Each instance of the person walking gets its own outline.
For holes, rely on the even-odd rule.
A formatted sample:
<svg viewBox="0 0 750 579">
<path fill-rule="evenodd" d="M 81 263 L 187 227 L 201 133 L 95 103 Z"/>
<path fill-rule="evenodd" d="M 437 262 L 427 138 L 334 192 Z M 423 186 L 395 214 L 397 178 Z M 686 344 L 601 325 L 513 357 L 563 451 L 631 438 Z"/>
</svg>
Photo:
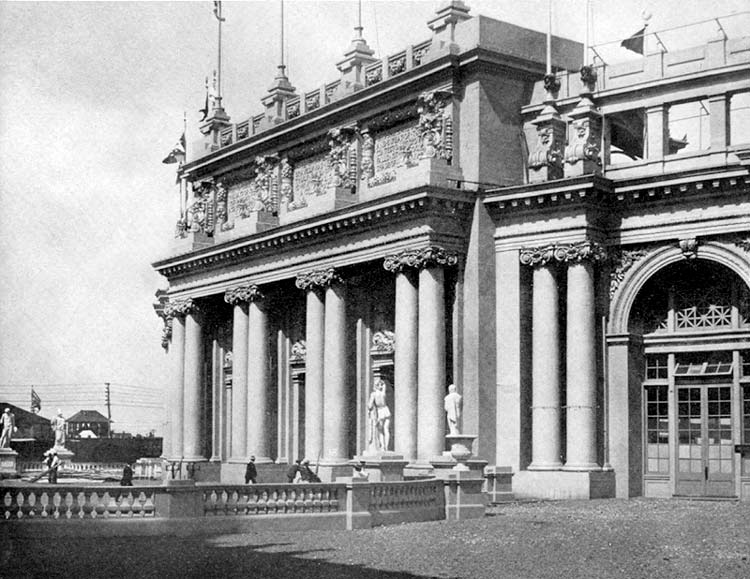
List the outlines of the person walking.
<svg viewBox="0 0 750 579">
<path fill-rule="evenodd" d="M 50 454 L 51 460 L 49 461 L 48 482 L 51 484 L 56 484 L 58 476 L 58 470 L 60 466 L 60 460 L 56 451 L 52 451 L 51 456 Z"/>
<path fill-rule="evenodd" d="M 257 469 L 255 463 L 255 456 L 251 456 L 247 465 L 245 475 L 245 484 L 253 483 L 251 484 L 256 484 L 257 480 Z"/>
<path fill-rule="evenodd" d="M 120 486 L 133 486 L 132 480 L 133 476 L 133 469 L 129 464 L 125 464 L 123 470 L 122 478 L 120 482 Z"/>
</svg>

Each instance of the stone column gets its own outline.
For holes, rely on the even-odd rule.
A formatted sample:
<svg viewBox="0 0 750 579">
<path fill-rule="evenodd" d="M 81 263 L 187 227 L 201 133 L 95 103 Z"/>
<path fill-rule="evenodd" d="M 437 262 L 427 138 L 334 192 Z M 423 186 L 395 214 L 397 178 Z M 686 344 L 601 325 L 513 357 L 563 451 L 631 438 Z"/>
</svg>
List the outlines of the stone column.
<svg viewBox="0 0 750 579">
<path fill-rule="evenodd" d="M 553 258 L 553 247 L 536 250 L 521 250 L 521 263 L 534 266 L 533 276 L 532 317 L 532 462 L 528 470 L 555 470 L 563 466 L 560 460 L 561 446 L 560 419 L 560 390 L 559 377 L 560 367 L 558 306 L 558 288 L 554 268 L 550 263 Z"/>
<path fill-rule="evenodd" d="M 170 352 L 172 359 L 172 382 L 170 396 L 171 405 L 169 409 L 170 417 L 170 446 L 167 458 L 174 459 L 180 459 L 183 455 L 183 429 L 185 350 L 185 314 L 192 306 L 192 299 L 169 302 L 165 308 L 165 314 L 171 321 L 172 330 Z"/>
<path fill-rule="evenodd" d="M 668 105 L 660 104 L 646 109 L 647 139 L 644 149 L 645 158 L 650 159 L 658 159 L 664 157 L 668 151 L 669 130 L 668 123 Z"/>
<path fill-rule="evenodd" d="M 566 377 L 566 459 L 565 470 L 594 470 L 599 468 L 597 461 L 596 430 L 596 394 L 597 376 L 595 299 L 593 258 L 604 254 L 596 252 L 588 255 L 581 253 L 572 256 L 568 264 L 567 284 Z"/>
<path fill-rule="evenodd" d="M 394 356 L 394 444 L 395 452 L 401 455 L 407 460 L 412 461 L 416 460 L 417 444 L 417 397 L 418 321 L 418 290 L 410 278 L 410 272 L 401 271 L 396 274 L 395 333 L 396 337 Z"/>
<path fill-rule="evenodd" d="M 346 341 L 346 315 L 345 286 L 334 275 L 325 291 L 325 336 L 324 359 L 324 457 L 327 462 L 346 462 L 348 458 L 348 405 Z"/>
<path fill-rule="evenodd" d="M 268 324 L 267 313 L 262 302 L 263 296 L 258 290 L 257 286 L 253 285 L 250 292 L 248 307 L 247 402 L 247 442 L 246 447 L 248 455 L 255 455 L 258 463 L 271 461 L 269 448 L 268 391 L 270 386 L 269 373 Z"/>
<path fill-rule="evenodd" d="M 246 462 L 247 456 L 246 440 L 247 436 L 247 396 L 248 374 L 247 362 L 248 344 L 248 317 L 247 302 L 249 298 L 249 286 L 240 286 L 227 291 L 225 295 L 225 301 L 233 306 L 233 340 L 232 344 L 233 360 L 232 383 L 232 412 L 229 428 L 230 450 L 230 462 Z"/>
<path fill-rule="evenodd" d="M 200 461 L 205 460 L 203 444 L 203 434 L 204 408 L 202 403 L 203 383 L 203 335 L 200 314 L 194 305 L 185 317 L 185 357 L 184 390 L 183 429 L 183 451 L 184 459 L 188 461 Z"/>
<path fill-rule="evenodd" d="M 299 273 L 296 280 L 297 288 L 307 291 L 306 326 L 305 408 L 305 456 L 314 462 L 322 452 L 323 446 L 323 409 L 324 329 L 324 301 L 316 283 L 317 278 L 314 272 Z"/>
</svg>

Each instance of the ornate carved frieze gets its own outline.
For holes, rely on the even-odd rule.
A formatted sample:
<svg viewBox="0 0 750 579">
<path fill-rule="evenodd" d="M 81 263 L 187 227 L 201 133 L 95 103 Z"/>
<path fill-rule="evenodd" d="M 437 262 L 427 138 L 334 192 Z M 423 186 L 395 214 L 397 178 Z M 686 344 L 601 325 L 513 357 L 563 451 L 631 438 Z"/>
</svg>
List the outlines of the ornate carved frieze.
<svg viewBox="0 0 750 579">
<path fill-rule="evenodd" d="M 319 288 L 326 288 L 335 283 L 342 283 L 343 279 L 339 275 L 334 268 L 327 268 L 298 273 L 295 282 L 297 288 L 304 290 Z"/>
<path fill-rule="evenodd" d="M 320 107 L 320 95 L 319 91 L 314 93 L 306 96 L 305 102 L 306 110 L 311 111 L 316 109 Z"/>
<path fill-rule="evenodd" d="M 262 300 L 264 297 L 256 284 L 252 284 L 248 285 L 234 287 L 227 290 L 224 297 L 225 302 L 231 305 L 235 305 L 243 303 Z"/>
<path fill-rule="evenodd" d="M 290 359 L 290 363 L 300 363 L 306 361 L 306 340 L 298 340 L 291 346 Z"/>
<path fill-rule="evenodd" d="M 191 297 L 182 299 L 171 301 L 166 304 L 164 308 L 164 315 L 167 317 L 172 318 L 176 316 L 185 316 L 198 311 L 197 305 Z"/>
<path fill-rule="evenodd" d="M 281 204 L 285 204 L 288 208 L 292 208 L 296 202 L 294 193 L 293 182 L 293 175 L 294 171 L 292 166 L 287 158 L 283 158 L 280 163 L 280 190 Z"/>
<path fill-rule="evenodd" d="M 419 116 L 418 126 L 421 146 L 420 158 L 441 158 L 450 161 L 452 157 L 452 151 L 453 131 L 451 105 L 453 93 L 445 91 L 432 91 L 420 95 L 417 102 L 417 109 Z"/>
<path fill-rule="evenodd" d="M 520 261 L 523 265 L 534 266 L 542 266 L 554 261 L 566 263 L 584 261 L 584 260 L 601 261 L 606 257 L 606 253 L 603 247 L 598 243 L 587 240 L 581 242 L 570 244 L 552 244 L 545 246 L 534 248 L 521 248 L 519 257 Z"/>
<path fill-rule="evenodd" d="M 439 266 L 446 267 L 454 267 L 458 262 L 458 258 L 457 254 L 448 251 L 441 247 L 433 246 L 412 250 L 405 250 L 397 254 L 386 257 L 383 264 L 385 269 L 396 274 L 406 268 L 415 268 L 419 269 L 429 267 Z"/>
<path fill-rule="evenodd" d="M 226 188 L 221 183 L 217 183 L 216 188 L 216 220 L 217 226 L 220 230 L 224 231 L 232 229 L 234 225 L 233 221 L 229 223 L 228 206 L 228 193 Z"/>
<path fill-rule="evenodd" d="M 337 187 L 349 188 L 354 187 L 356 179 L 356 150 L 353 145 L 356 137 L 355 129 L 346 127 L 332 129 L 328 132 L 330 151 L 328 155 L 329 166 L 331 171 L 333 184 Z"/>
<path fill-rule="evenodd" d="M 203 182 L 198 184 L 194 184 L 192 189 L 193 200 L 187 208 L 185 222 L 184 226 L 186 231 L 213 235 L 215 223 L 214 220 L 215 216 L 214 197 L 215 190 L 213 182 Z"/>
<path fill-rule="evenodd" d="M 278 176 L 277 171 L 279 160 L 276 155 L 256 156 L 252 166 L 233 172 L 222 178 L 221 184 L 227 188 L 227 224 L 223 229 L 230 229 L 233 225 L 236 218 L 244 219 L 254 212 L 263 211 L 276 212 L 278 208 Z"/>
<path fill-rule="evenodd" d="M 408 123 L 403 123 L 377 133 L 374 143 L 373 156 L 373 168 L 372 175 L 368 177 L 368 185 L 372 187 L 395 180 L 396 176 L 396 169 L 400 167 L 409 167 L 415 165 L 421 147 L 420 134 L 416 127 Z M 365 149 L 363 143 L 363 160 L 365 157 Z"/>
<path fill-rule="evenodd" d="M 398 74 L 406 70 L 406 55 L 404 54 L 392 59 L 388 62 L 389 74 L 391 76 Z"/>
<path fill-rule="evenodd" d="M 383 330 L 374 333 L 372 337 L 370 349 L 372 353 L 379 353 L 390 354 L 394 352 L 395 346 L 395 335 L 393 331 L 387 330 Z"/>
<path fill-rule="evenodd" d="M 370 86 L 382 81 L 383 75 L 383 71 L 382 64 L 380 64 L 372 68 L 366 70 L 365 75 L 365 82 L 366 86 Z"/>
</svg>

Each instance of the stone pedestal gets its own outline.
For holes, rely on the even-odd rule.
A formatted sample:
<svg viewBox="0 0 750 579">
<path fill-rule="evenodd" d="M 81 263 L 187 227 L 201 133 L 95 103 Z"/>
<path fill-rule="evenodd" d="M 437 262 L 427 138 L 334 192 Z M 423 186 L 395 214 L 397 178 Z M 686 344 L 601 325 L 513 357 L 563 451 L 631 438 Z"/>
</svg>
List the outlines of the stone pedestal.
<svg viewBox="0 0 750 579">
<path fill-rule="evenodd" d="M 62 461 L 71 461 L 75 454 L 67 448 L 60 446 L 54 446 L 48 450 L 50 452 L 57 452 L 58 458 Z"/>
<path fill-rule="evenodd" d="M 511 501 L 514 499 L 512 488 L 513 469 L 510 467 L 489 466 L 484 469 L 487 485 L 486 489 L 489 502 L 493 504 Z"/>
<path fill-rule="evenodd" d="M 450 448 L 450 455 L 456 462 L 453 470 L 469 471 L 469 468 L 466 463 L 472 456 L 472 446 L 474 441 L 477 437 L 477 435 L 451 434 L 445 436 Z"/>
<path fill-rule="evenodd" d="M 483 476 L 477 476 L 474 472 L 449 470 L 451 471 L 436 471 L 436 477 L 444 481 L 445 485 L 445 497 L 446 521 L 474 518 L 480 518 L 484 516 L 487 502 L 487 496 L 483 491 L 483 486 L 485 481 Z"/>
<path fill-rule="evenodd" d="M 379 452 L 381 453 L 367 454 L 353 457 L 355 462 L 364 462 L 364 467 L 368 475 L 369 482 L 383 482 L 404 481 L 404 469 L 408 462 L 402 455 L 392 452 Z"/>
<path fill-rule="evenodd" d="M 0 448 L 0 478 L 10 478 L 18 475 L 17 466 L 17 459 L 18 453 L 10 448 Z"/>
</svg>

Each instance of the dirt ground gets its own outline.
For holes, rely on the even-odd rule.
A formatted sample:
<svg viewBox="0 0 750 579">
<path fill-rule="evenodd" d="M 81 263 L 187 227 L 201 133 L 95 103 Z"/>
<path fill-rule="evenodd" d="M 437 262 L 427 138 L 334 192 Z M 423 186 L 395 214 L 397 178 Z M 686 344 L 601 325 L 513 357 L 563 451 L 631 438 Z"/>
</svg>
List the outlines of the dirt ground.
<svg viewBox="0 0 750 579">
<path fill-rule="evenodd" d="M 14 539 L 0 548 L 0 574 L 4 577 L 91 577 L 320 578 L 403 578 L 414 577 L 518 579 L 569 578 L 640 578 L 721 579 L 750 577 L 750 503 L 707 501 L 637 499 L 514 503 L 491 508 L 485 518 L 451 523 L 442 522 L 410 524 L 356 531 L 327 531 L 287 533 L 258 533 L 200 538 L 161 537 L 41 540 Z"/>
</svg>

